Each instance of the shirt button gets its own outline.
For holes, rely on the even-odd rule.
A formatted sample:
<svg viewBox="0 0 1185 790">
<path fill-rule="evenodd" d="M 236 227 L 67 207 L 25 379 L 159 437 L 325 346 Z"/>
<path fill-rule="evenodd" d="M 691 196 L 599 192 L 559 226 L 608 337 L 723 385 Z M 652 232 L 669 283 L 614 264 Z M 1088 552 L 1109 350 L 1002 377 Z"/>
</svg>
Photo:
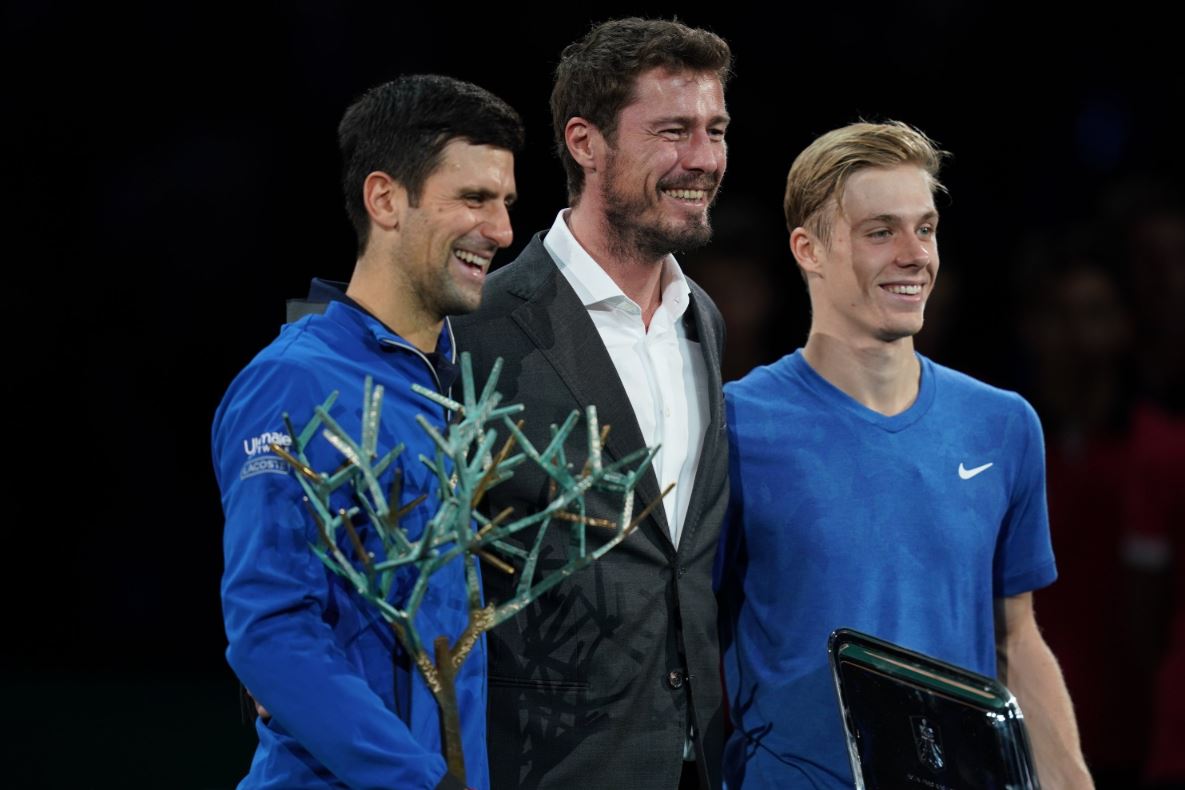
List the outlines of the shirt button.
<svg viewBox="0 0 1185 790">
<path fill-rule="evenodd" d="M 684 683 L 684 677 L 682 672 L 678 670 L 672 670 L 668 673 L 667 680 L 668 685 L 673 689 L 678 689 L 682 687 Z"/>
<path fill-rule="evenodd" d="M 670 418 L 672 414 L 671 408 L 667 405 L 664 410 L 664 413 L 667 418 Z"/>
</svg>

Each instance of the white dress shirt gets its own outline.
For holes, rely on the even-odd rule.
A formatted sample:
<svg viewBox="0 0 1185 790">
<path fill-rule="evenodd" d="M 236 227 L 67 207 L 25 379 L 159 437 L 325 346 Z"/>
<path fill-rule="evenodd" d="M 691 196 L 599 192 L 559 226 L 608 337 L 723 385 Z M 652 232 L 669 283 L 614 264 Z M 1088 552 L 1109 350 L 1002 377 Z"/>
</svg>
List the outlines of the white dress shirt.
<svg viewBox="0 0 1185 790">
<path fill-rule="evenodd" d="M 648 446 L 661 445 L 653 464 L 661 492 L 673 481 L 676 487 L 663 501 L 672 543 L 678 547 L 708 424 L 707 371 L 699 343 L 688 339 L 682 319 L 689 305 L 690 287 L 673 255 L 664 258 L 661 279 L 661 301 L 648 327 L 644 326 L 641 307 L 628 297 L 583 248 L 568 229 L 565 210 L 559 213 L 543 243 L 587 310 L 613 362 Z"/>
</svg>

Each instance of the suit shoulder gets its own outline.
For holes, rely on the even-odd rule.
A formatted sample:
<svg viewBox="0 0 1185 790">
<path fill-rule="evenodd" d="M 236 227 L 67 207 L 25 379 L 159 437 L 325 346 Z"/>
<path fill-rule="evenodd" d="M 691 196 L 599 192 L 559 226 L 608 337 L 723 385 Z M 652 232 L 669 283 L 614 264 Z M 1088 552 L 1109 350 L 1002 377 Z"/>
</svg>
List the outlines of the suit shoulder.
<svg viewBox="0 0 1185 790">
<path fill-rule="evenodd" d="M 701 286 L 689 277 L 685 277 L 692 295 L 693 300 L 701 304 L 714 322 L 718 325 L 723 325 L 723 316 L 712 298 Z"/>
<path fill-rule="evenodd" d="M 476 311 L 466 315 L 456 316 L 451 319 L 454 329 L 463 335 L 475 326 L 504 317 L 516 309 L 526 300 L 531 298 L 553 277 L 556 270 L 554 264 L 537 235 L 523 252 L 509 263 L 492 272 L 487 278 L 483 288 L 482 303 Z"/>
<path fill-rule="evenodd" d="M 521 297 L 515 296 L 511 287 L 513 280 L 507 278 L 508 269 L 515 264 L 513 262 L 489 275 L 483 287 L 481 303 L 477 310 L 467 314 L 451 316 L 450 321 L 455 331 L 463 334 L 469 327 L 486 322 L 509 313 L 523 301 Z"/>
</svg>

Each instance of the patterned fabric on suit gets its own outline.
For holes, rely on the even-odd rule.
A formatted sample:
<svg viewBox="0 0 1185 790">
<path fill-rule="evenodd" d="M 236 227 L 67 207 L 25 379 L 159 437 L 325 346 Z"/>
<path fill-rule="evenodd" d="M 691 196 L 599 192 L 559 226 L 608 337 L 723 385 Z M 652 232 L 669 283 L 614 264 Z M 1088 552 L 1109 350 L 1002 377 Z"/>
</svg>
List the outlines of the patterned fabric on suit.
<svg viewBox="0 0 1185 790">
<path fill-rule="evenodd" d="M 720 377 L 724 322 L 704 291 L 691 282 L 691 306 L 684 317 L 689 336 L 699 341 L 708 373 L 709 424 L 679 549 L 671 543 L 663 509 L 658 505 L 625 542 L 489 633 L 489 753 L 493 788 L 600 788 L 653 790 L 678 786 L 688 726 L 695 726 L 697 762 L 712 788 L 718 787 L 723 734 L 716 610 L 711 578 L 715 549 L 728 496 L 727 450 Z M 498 387 L 507 401 L 525 404 L 526 434 L 538 447 L 546 443 L 550 425 L 561 423 L 571 411 L 595 403 L 601 424 L 612 426 L 606 445 L 606 458 L 615 460 L 644 445 L 641 431 L 611 360 L 587 312 L 536 235 L 520 257 L 488 278 L 480 311 L 453 321 L 459 348 L 472 354 L 478 386 L 482 386 L 496 358 L 504 359 Z M 512 479 L 491 490 L 485 505 L 492 514 L 510 506 L 519 514 L 539 510 L 548 500 L 548 483 L 541 471 L 523 465 Z M 562 564 L 568 532 L 551 527 L 538 566 L 544 574 Z M 506 599 L 513 578 L 483 567 L 487 598 Z M 660 495 L 652 472 L 638 486 L 636 511 Z M 613 517 L 613 503 L 590 496 L 587 502 L 589 516 Z M 577 470 L 585 461 L 583 442 L 572 441 L 567 458 Z"/>
</svg>

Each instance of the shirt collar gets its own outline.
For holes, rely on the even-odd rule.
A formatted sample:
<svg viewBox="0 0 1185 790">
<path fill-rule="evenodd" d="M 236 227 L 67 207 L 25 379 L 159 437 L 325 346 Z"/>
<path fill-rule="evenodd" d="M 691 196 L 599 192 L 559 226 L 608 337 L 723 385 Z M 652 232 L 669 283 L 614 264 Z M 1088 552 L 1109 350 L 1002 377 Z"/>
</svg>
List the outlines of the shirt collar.
<svg viewBox="0 0 1185 790">
<path fill-rule="evenodd" d="M 369 331 L 381 347 L 388 348 L 395 346 L 406 348 L 423 357 L 434 370 L 441 392 L 447 393 L 459 375 L 460 369 L 457 360 L 456 344 L 449 318 L 445 317 L 435 351 L 423 352 L 397 334 L 376 317 L 345 293 L 345 283 L 314 278 L 310 286 L 309 302 L 328 302 L 324 312 L 339 321 L 349 316 L 351 320 L 356 320 Z"/>
<path fill-rule="evenodd" d="M 545 247 L 585 307 L 590 309 L 597 305 L 614 306 L 633 305 L 634 309 L 640 309 L 576 240 L 567 224 L 566 215 L 569 209 L 560 210 L 543 241 Z M 690 287 L 674 255 L 669 254 L 664 258 L 661 279 L 662 303 L 674 321 L 680 319 L 689 305 Z"/>
</svg>

